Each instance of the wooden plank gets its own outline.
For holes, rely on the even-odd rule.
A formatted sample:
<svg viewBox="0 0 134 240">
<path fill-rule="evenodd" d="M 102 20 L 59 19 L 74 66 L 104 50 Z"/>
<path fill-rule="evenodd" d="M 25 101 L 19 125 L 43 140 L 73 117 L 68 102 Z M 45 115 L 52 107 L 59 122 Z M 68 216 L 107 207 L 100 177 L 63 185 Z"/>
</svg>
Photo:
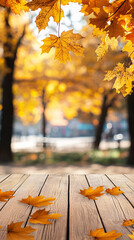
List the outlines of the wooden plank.
<svg viewBox="0 0 134 240">
<path fill-rule="evenodd" d="M 53 204 L 46 207 L 45 208 L 46 210 L 50 210 L 51 213 L 59 213 L 63 216 L 56 220 L 49 220 L 53 223 L 51 225 L 31 224 L 30 222 L 28 225 L 38 229 L 37 230 L 34 234 L 33 234 L 35 238 L 33 239 L 38 240 L 43 240 L 41 239 L 51 240 L 66 240 L 67 223 L 68 203 L 68 177 L 67 175 L 61 176 L 63 175 L 50 175 L 47 180 L 40 194 L 46 197 L 52 197 L 56 198 L 56 199 Z M 32 213 L 33 214 L 36 210 L 37 212 L 37 208 L 33 208 Z"/>
<path fill-rule="evenodd" d="M 6 232 L 5 230 L 7 225 L 12 221 L 17 222 L 24 221 L 24 223 L 26 222 L 32 208 L 32 207 L 25 204 L 19 202 L 18 200 L 21 200 L 22 198 L 26 198 L 30 195 L 32 196 L 36 196 L 39 194 L 41 187 L 42 187 L 47 176 L 48 175 L 31 175 L 33 176 L 29 176 L 26 180 L 16 192 L 15 195 L 15 197 L 11 199 L 10 200 L 4 207 L 0 212 L 0 226 L 3 226 L 2 230 L 0 232 L 0 239 L 5 240 L 6 240 Z"/>
<path fill-rule="evenodd" d="M 133 182 L 134 182 L 134 174 L 123 174 L 128 178 Z"/>
<path fill-rule="evenodd" d="M 97 206 L 100 214 L 102 218 L 106 231 L 116 230 L 124 234 L 120 239 L 129 240 L 128 236 L 125 234 L 129 234 L 131 231 L 127 228 L 122 226 L 123 220 L 126 219 L 132 218 L 134 215 L 134 210 L 133 208 L 127 200 L 122 194 L 117 196 L 113 196 L 109 194 L 104 194 L 103 196 L 99 197 L 96 201 Z M 104 189 L 114 187 L 114 186 L 108 178 L 104 175 L 87 175 L 88 180 L 90 185 L 95 188 L 98 186 L 104 186 Z"/>
<path fill-rule="evenodd" d="M 11 175 L 2 182 L 0 184 L 0 189 L 3 191 L 16 191 L 21 185 L 28 177 L 28 175 L 20 174 L 14 174 L 12 175 Z M 0 209 L 2 209 L 2 207 L 6 204 L 8 204 L 4 202 L 0 202 Z M 9 200 L 10 202 L 10 199 Z"/>
<path fill-rule="evenodd" d="M 69 232 L 70 240 L 79 240 L 88 239 L 88 237 L 90 230 L 91 229 L 95 230 L 97 228 L 101 228 L 102 226 L 94 201 L 87 198 L 83 196 L 79 193 L 81 188 L 82 191 L 86 188 L 88 188 L 88 184 L 86 179 L 84 175 L 71 175 L 70 178 L 70 199 L 69 224 Z"/>
<path fill-rule="evenodd" d="M 108 175 L 108 176 L 115 185 L 120 187 L 121 190 L 124 191 L 124 195 L 126 196 L 133 206 L 134 206 L 134 181 L 133 183 L 130 179 L 123 175 L 119 174 L 117 175 Z"/>
<path fill-rule="evenodd" d="M 10 174 L 3 174 L 1 175 L 0 176 L 0 182 L 4 181 L 4 180 L 10 176 Z"/>
</svg>

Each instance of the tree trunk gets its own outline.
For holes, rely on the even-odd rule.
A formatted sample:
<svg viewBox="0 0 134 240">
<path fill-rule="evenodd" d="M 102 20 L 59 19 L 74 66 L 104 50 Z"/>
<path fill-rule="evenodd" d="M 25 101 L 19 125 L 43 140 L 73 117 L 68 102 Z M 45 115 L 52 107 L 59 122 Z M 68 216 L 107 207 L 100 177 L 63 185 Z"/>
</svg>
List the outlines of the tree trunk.
<svg viewBox="0 0 134 240">
<path fill-rule="evenodd" d="M 5 28 L 7 40 L 4 44 L 3 49 L 4 49 L 4 53 L 6 66 L 9 70 L 6 74 L 3 80 L 2 87 L 3 92 L 2 101 L 2 107 L 3 105 L 1 120 L 1 124 L 0 145 L 0 161 L 6 163 L 6 162 L 10 162 L 13 160 L 12 155 L 11 145 L 11 141 L 13 129 L 13 112 L 14 114 L 13 107 L 13 91 L 12 91 L 14 72 L 15 66 L 15 62 L 17 55 L 17 51 L 20 45 L 22 39 L 25 33 L 25 26 L 23 32 L 16 44 L 15 49 L 12 45 L 13 36 L 9 22 L 10 13 L 10 9 L 7 9 L 7 11 L 5 15 Z"/>
<path fill-rule="evenodd" d="M 102 106 L 101 111 L 99 122 L 96 130 L 95 142 L 94 143 L 94 148 L 97 149 L 99 148 L 99 145 L 101 140 L 103 129 L 105 122 L 109 106 L 107 104 L 107 95 L 104 95 L 103 102 Z"/>
<path fill-rule="evenodd" d="M 126 162 L 130 165 L 134 165 L 134 92 L 130 95 L 129 95 L 127 99 L 128 103 L 128 120 L 129 128 L 130 140 L 131 144 L 130 148 L 128 162 Z"/>
<path fill-rule="evenodd" d="M 2 113 L 1 126 L 1 130 L 0 147 L 0 161 L 5 163 L 11 161 L 13 161 L 12 160 L 11 141 L 13 124 L 13 96 L 12 89 L 13 77 L 12 72 L 8 74 L 4 78 L 2 86 L 3 94 L 2 104 L 3 106 Z"/>
</svg>

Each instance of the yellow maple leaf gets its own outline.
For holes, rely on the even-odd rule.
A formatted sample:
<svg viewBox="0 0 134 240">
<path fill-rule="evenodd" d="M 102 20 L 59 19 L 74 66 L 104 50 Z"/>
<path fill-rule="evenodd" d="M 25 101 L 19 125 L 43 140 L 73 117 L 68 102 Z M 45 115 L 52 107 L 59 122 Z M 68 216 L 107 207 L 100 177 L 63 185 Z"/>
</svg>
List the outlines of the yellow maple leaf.
<svg viewBox="0 0 134 240">
<path fill-rule="evenodd" d="M 61 33 L 61 36 L 59 37 L 56 36 L 51 34 L 50 37 L 47 38 L 43 40 L 44 44 L 41 46 L 42 50 L 42 53 L 48 53 L 52 47 L 55 47 L 56 51 L 55 52 L 55 59 L 57 59 L 61 62 L 65 63 L 66 61 L 71 60 L 71 58 L 69 52 L 71 51 L 75 53 L 77 55 L 83 55 L 83 51 L 84 49 L 81 45 L 77 43 L 77 41 L 83 38 L 80 34 L 75 34 L 74 35 L 73 30 L 70 30 L 66 32 L 65 31 Z"/>
<path fill-rule="evenodd" d="M 128 56 L 132 59 L 133 62 L 134 58 L 134 47 L 131 41 L 128 41 L 124 46 L 122 50 L 122 51 L 126 52 L 124 51 L 128 52 Z"/>
<path fill-rule="evenodd" d="M 115 88 L 117 93 L 121 93 L 120 92 L 125 96 L 132 93 L 133 84 L 134 80 L 134 73 L 133 75 L 134 69 L 134 64 L 133 64 L 128 68 L 124 68 L 124 64 L 122 63 L 118 63 L 116 67 L 112 70 L 114 71 L 107 71 L 106 75 L 105 76 L 104 81 L 107 80 L 109 81 L 115 79 L 115 84 L 114 82 L 113 88 Z"/>
<path fill-rule="evenodd" d="M 132 235 L 128 234 L 126 235 L 128 235 L 130 239 L 134 239 L 134 231 L 132 231 Z"/>
<path fill-rule="evenodd" d="M 104 239 L 111 240 L 115 240 L 123 235 L 123 234 L 119 232 L 117 233 L 116 234 L 116 230 L 115 230 L 105 233 L 103 228 L 98 229 L 94 230 L 96 231 L 90 230 L 89 236 L 92 236 L 93 237 L 97 240 L 106 240 Z"/>
<path fill-rule="evenodd" d="M 8 199 L 10 199 L 14 197 L 15 196 L 11 196 L 14 194 L 14 191 L 8 191 L 2 192 L 0 188 L 0 201 L 5 202 L 7 202 Z M 7 200 L 6 200 L 6 199 L 7 199 Z"/>
<path fill-rule="evenodd" d="M 97 199 L 97 197 L 99 197 L 103 195 L 105 193 L 101 193 L 104 189 L 103 190 L 103 186 L 101 186 L 97 187 L 96 189 L 94 189 L 91 187 L 87 188 L 89 189 L 80 190 L 80 194 L 85 195 L 83 196 L 88 197 L 88 199 L 98 200 Z"/>
<path fill-rule="evenodd" d="M 45 200 L 44 196 L 40 196 L 32 197 L 29 195 L 28 198 L 26 198 L 19 201 L 22 203 L 23 203 L 37 207 L 47 206 L 54 203 L 50 202 L 50 201 L 54 201 L 56 199 L 54 198 L 46 198 Z"/>
<path fill-rule="evenodd" d="M 129 226 L 134 225 L 134 219 L 130 219 L 128 220 L 124 220 L 122 225 L 125 226 Z"/>
<path fill-rule="evenodd" d="M 49 211 L 46 211 L 44 208 L 43 210 L 39 210 L 34 213 L 35 214 L 30 215 L 31 218 L 30 218 L 28 222 L 30 222 L 36 224 L 38 223 L 43 224 L 53 224 L 47 220 L 50 219 L 57 219 L 63 215 L 57 213 L 49 214 Z"/>
<path fill-rule="evenodd" d="M 11 222 L 12 223 L 8 225 L 7 228 L 7 240 L 13 240 L 11 239 L 16 240 L 34 240 L 34 237 L 30 235 L 28 235 L 37 229 L 35 229 L 31 228 L 33 227 L 28 226 L 24 228 L 21 228 L 21 226 L 23 222 L 15 222 L 17 223 Z"/>
<path fill-rule="evenodd" d="M 16 14 L 20 14 L 21 11 L 24 10 L 22 11 L 27 11 L 29 10 L 27 6 L 26 5 L 25 6 L 26 2 L 25 0 L 0 0 L 0 5 L 4 7 L 10 8 L 12 12 Z"/>
<path fill-rule="evenodd" d="M 40 8 L 41 10 L 39 14 L 36 19 L 36 23 L 39 30 L 40 31 L 48 26 L 48 23 L 50 19 L 50 17 L 53 17 L 54 21 L 58 24 L 62 17 L 64 17 L 64 13 L 62 9 L 61 10 L 61 5 L 66 5 L 70 2 L 76 2 L 81 3 L 81 0 L 76 1 L 76 0 L 42 0 L 32 0 L 32 1 L 27 3 L 27 5 L 32 11 L 36 10 Z"/>
<path fill-rule="evenodd" d="M 120 187 L 113 187 L 112 189 L 108 188 L 107 190 L 106 188 L 106 192 L 112 195 L 118 195 L 124 193 L 124 192 L 120 190 Z"/>
</svg>

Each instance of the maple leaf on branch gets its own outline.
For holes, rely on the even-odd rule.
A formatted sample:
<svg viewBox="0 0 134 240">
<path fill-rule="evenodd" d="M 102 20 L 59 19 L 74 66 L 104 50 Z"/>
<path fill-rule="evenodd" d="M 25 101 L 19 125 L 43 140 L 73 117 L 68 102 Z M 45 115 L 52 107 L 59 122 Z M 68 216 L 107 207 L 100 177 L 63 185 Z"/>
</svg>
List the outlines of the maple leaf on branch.
<svg viewBox="0 0 134 240">
<path fill-rule="evenodd" d="M 69 52 L 71 51 L 75 53 L 77 55 L 83 55 L 83 51 L 84 49 L 81 45 L 77 43 L 77 41 L 83 38 L 80 34 L 75 34 L 74 35 L 73 30 L 68 30 L 70 31 L 64 32 L 66 31 L 62 32 L 60 37 L 58 37 L 55 35 L 50 34 L 50 37 L 47 38 L 43 40 L 44 44 L 41 46 L 42 52 L 43 53 L 47 53 L 52 49 L 50 48 L 55 47 L 56 51 L 55 52 L 55 59 L 58 59 L 59 61 L 64 63 L 69 60 L 70 62 L 71 58 Z"/>
<path fill-rule="evenodd" d="M 112 189 L 108 188 L 107 190 L 106 188 L 106 192 L 112 195 L 118 195 L 124 193 L 124 192 L 120 190 L 120 187 L 113 187 Z"/>
<path fill-rule="evenodd" d="M 123 63 L 118 63 L 116 67 L 111 71 L 107 71 L 106 75 L 105 76 L 104 81 L 107 80 L 109 81 L 115 79 L 115 84 L 114 82 L 113 88 L 115 88 L 117 93 L 121 93 L 120 92 L 125 96 L 132 93 L 133 84 L 134 80 L 134 64 L 132 64 L 129 68 L 125 68 Z"/>
<path fill-rule="evenodd" d="M 5 202 L 7 202 L 7 200 L 12 198 L 15 196 L 11 196 L 14 194 L 14 191 L 8 191 L 2 192 L 0 188 L 0 201 Z"/>
<path fill-rule="evenodd" d="M 49 201 L 53 201 L 56 199 L 54 198 L 49 197 L 51 198 L 46 198 L 45 200 L 44 196 L 31 197 L 29 194 L 28 198 L 25 198 L 19 201 L 22 203 L 23 203 L 37 207 L 41 207 L 46 206 L 53 204 L 52 202 Z"/>
<path fill-rule="evenodd" d="M 24 228 L 21 227 L 21 226 L 23 222 L 15 222 L 17 223 L 11 222 L 12 223 L 8 225 L 7 228 L 7 240 L 13 240 L 11 239 L 16 240 L 34 240 L 34 237 L 30 235 L 29 234 L 37 230 L 32 228 L 33 227 L 28 226 Z"/>
<path fill-rule="evenodd" d="M 94 230 L 96 231 L 90 230 L 89 236 L 91 236 L 95 238 L 97 240 L 115 240 L 123 235 L 123 234 L 119 232 L 117 233 L 116 234 L 116 230 L 115 230 L 105 233 L 103 228 L 98 229 Z"/>
<path fill-rule="evenodd" d="M 12 12 L 16 14 L 20 14 L 23 9 L 23 11 L 27 11 L 30 9 L 24 4 L 28 3 L 24 0 L 0 0 L 0 5 L 4 7 L 10 8 Z"/>
<path fill-rule="evenodd" d="M 129 226 L 134 225 L 134 219 L 130 219 L 128 220 L 123 220 L 123 222 L 122 226 Z"/>
<path fill-rule="evenodd" d="M 39 210 L 34 213 L 31 215 L 29 216 L 31 217 L 28 222 L 30 222 L 36 224 L 38 223 L 43 224 L 53 224 L 49 221 L 47 220 L 49 219 L 60 219 L 58 218 L 62 216 L 62 215 L 57 213 L 49 214 L 50 211 L 46 211 L 44 208 L 43 210 Z"/>
<path fill-rule="evenodd" d="M 96 189 L 94 189 L 91 187 L 87 188 L 89 189 L 80 190 L 80 194 L 81 194 L 86 197 L 88 197 L 88 199 L 98 200 L 97 199 L 97 197 L 99 197 L 103 195 L 103 194 L 105 194 L 100 192 L 104 191 L 103 186 L 101 186 L 97 187 Z"/>
<path fill-rule="evenodd" d="M 28 6 L 32 11 L 36 10 L 40 8 L 41 10 L 39 14 L 36 19 L 36 24 L 39 30 L 40 31 L 48 26 L 48 23 L 50 19 L 50 17 L 53 17 L 54 21 L 58 24 L 60 21 L 63 16 L 64 18 L 64 13 L 62 9 L 61 10 L 61 5 L 66 5 L 70 3 L 68 2 L 76 2 L 81 3 L 81 0 L 47 0 L 32 0 L 32 1 L 27 3 L 26 6 Z"/>
</svg>

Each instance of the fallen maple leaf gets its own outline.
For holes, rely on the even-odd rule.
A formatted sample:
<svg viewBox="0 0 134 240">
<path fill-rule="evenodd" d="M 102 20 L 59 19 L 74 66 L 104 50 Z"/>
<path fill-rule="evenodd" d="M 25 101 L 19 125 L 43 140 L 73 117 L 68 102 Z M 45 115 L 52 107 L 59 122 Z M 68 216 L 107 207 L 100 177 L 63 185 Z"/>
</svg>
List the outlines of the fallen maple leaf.
<svg viewBox="0 0 134 240">
<path fill-rule="evenodd" d="M 117 233 L 116 234 L 116 230 L 115 230 L 105 233 L 103 228 L 98 229 L 94 230 L 96 231 L 90 230 L 89 236 L 95 237 L 96 240 L 106 240 L 104 239 L 109 240 L 115 240 L 123 235 L 123 234 L 119 232 Z"/>
<path fill-rule="evenodd" d="M 91 199 L 96 200 L 97 198 L 95 197 L 99 197 L 105 193 L 101 193 L 104 189 L 103 190 L 103 186 L 101 186 L 97 187 L 96 189 L 94 189 L 91 187 L 87 188 L 89 189 L 80 190 L 80 194 L 84 195 L 84 196 L 89 198 L 87 199 Z"/>
<path fill-rule="evenodd" d="M 52 49 L 50 48 L 55 47 L 56 49 L 55 55 L 55 59 L 57 59 L 61 62 L 65 63 L 66 61 L 71 60 L 71 58 L 69 52 L 71 51 L 75 53 L 77 55 L 83 55 L 83 51 L 84 49 L 81 45 L 77 43 L 77 41 L 83 38 L 80 34 L 75 34 L 74 35 L 73 30 L 68 30 L 70 31 L 64 32 L 66 31 L 62 32 L 60 37 L 58 37 L 55 35 L 50 34 L 50 37 L 47 38 L 43 40 L 44 44 L 41 46 L 42 50 L 42 53 L 47 53 Z"/>
<path fill-rule="evenodd" d="M 130 239 L 134 239 L 134 231 L 132 231 L 132 235 L 128 234 L 126 235 L 128 235 Z"/>
<path fill-rule="evenodd" d="M 29 195 L 28 198 L 25 198 L 19 201 L 22 203 L 23 203 L 37 207 L 41 207 L 46 206 L 53 204 L 53 203 L 49 201 L 53 201 L 56 199 L 54 198 L 46 198 L 45 200 L 44 196 L 40 196 L 32 197 Z"/>
<path fill-rule="evenodd" d="M 15 222 L 17 223 L 11 222 L 12 223 L 8 225 L 7 228 L 7 240 L 34 240 L 34 237 L 30 235 L 28 235 L 37 229 L 35 229 L 31 228 L 33 227 L 28 226 L 24 228 L 21 228 L 21 226 L 23 222 Z"/>
<path fill-rule="evenodd" d="M 50 215 L 48 210 L 47 212 L 44 208 L 43 210 L 39 210 L 34 213 L 35 214 L 30 215 L 31 219 L 30 218 L 28 222 L 34 223 L 34 224 L 38 223 L 43 224 L 53 224 L 47 220 L 50 219 L 57 219 L 63 215 L 57 213 L 51 214 Z"/>
<path fill-rule="evenodd" d="M 8 191 L 2 192 L 0 188 L 0 201 L 5 202 L 7 202 L 8 199 L 10 199 L 14 197 L 15 196 L 10 196 L 14 194 L 14 191 Z M 6 200 L 6 199 L 7 199 L 7 200 Z"/>
<path fill-rule="evenodd" d="M 108 188 L 107 190 L 106 188 L 106 192 L 112 195 L 118 195 L 124 193 L 124 192 L 120 190 L 120 187 L 113 187 L 112 189 Z"/>
<path fill-rule="evenodd" d="M 134 225 L 134 219 L 130 219 L 128 220 L 124 220 L 123 224 L 121 225 L 125 226 L 129 226 Z"/>
</svg>

